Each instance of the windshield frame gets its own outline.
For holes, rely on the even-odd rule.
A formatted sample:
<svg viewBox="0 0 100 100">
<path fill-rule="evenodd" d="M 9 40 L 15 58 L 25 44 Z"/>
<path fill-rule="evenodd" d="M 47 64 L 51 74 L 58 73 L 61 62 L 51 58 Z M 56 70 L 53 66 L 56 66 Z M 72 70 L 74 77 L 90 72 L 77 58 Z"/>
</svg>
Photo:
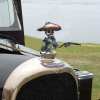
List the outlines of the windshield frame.
<svg viewBox="0 0 100 100">
<path fill-rule="evenodd" d="M 11 13 L 9 10 L 8 15 L 9 13 L 9 18 L 8 20 L 10 20 L 10 18 L 15 18 L 11 20 L 14 20 L 12 24 L 9 26 L 0 26 L 0 31 L 20 31 L 22 28 L 22 26 L 18 15 L 15 3 L 13 0 L 7 0 L 3 2 L 6 2 L 7 2 L 8 10 L 11 9 L 12 11 Z M 13 16 L 14 17 L 10 17 L 12 14 Z M 10 4 L 12 7 L 10 9 Z M 2 2 L 4 1 L 0 1 Z M 3 10 L 2 9 L 2 11 L 3 11 Z M 6 13 L 6 12 L 5 11 L 5 13 Z M 1 18 L 1 20 L 2 20 L 2 19 Z"/>
<path fill-rule="evenodd" d="M 6 31 L 5 28 L 3 28 L 1 29 L 0 27 L 0 34 L 9 35 L 11 37 L 16 39 L 18 41 L 16 42 L 22 45 L 25 45 L 24 36 L 24 32 L 23 19 L 22 10 L 22 6 L 21 2 L 23 1 L 20 0 L 13 0 L 13 3 L 15 7 L 17 16 L 18 16 L 21 26 L 21 30 L 13 30 L 6 28 Z"/>
</svg>

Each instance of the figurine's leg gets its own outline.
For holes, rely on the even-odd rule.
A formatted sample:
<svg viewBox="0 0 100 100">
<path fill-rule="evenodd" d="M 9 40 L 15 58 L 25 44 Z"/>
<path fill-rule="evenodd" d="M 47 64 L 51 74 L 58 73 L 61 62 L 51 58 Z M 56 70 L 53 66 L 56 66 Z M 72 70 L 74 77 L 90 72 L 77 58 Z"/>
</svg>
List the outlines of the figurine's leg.
<svg viewBox="0 0 100 100">
<path fill-rule="evenodd" d="M 55 37 L 53 37 L 52 40 L 53 47 L 56 49 L 58 47 L 58 43 L 56 41 Z"/>
<path fill-rule="evenodd" d="M 43 45 L 41 49 L 42 52 L 47 52 L 48 50 L 49 43 L 47 38 L 46 37 L 43 41 Z"/>
</svg>

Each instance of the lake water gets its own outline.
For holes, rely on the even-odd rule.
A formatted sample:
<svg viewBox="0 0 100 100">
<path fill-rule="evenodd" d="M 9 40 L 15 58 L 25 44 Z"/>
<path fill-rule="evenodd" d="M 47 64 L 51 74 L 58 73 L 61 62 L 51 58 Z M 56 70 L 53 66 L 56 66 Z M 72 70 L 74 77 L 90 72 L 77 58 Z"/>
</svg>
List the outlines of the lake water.
<svg viewBox="0 0 100 100">
<path fill-rule="evenodd" d="M 57 39 L 57 41 L 61 41 L 68 42 L 66 41 L 83 42 L 96 43 L 100 43 L 100 6 L 100 1 L 98 0 L 24 0 L 22 1 L 23 9 L 23 13 L 25 32 L 28 35 L 34 36 L 39 38 L 43 38 L 45 36 L 42 32 L 38 32 L 37 29 L 38 28 L 45 24 L 44 23 L 49 21 L 52 22 L 59 24 L 62 26 L 62 30 L 58 32 L 55 32 L 55 35 Z"/>
</svg>

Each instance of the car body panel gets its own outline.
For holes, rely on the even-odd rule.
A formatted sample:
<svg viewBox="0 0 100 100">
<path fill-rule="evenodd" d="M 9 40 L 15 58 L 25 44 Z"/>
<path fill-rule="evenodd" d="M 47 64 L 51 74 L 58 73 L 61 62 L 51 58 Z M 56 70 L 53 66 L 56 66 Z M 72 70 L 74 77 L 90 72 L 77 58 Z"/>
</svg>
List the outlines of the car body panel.
<svg viewBox="0 0 100 100">
<path fill-rule="evenodd" d="M 15 100 L 16 98 L 16 96 L 18 92 L 23 85 L 29 81 L 30 81 L 37 78 L 41 76 L 52 74 L 55 74 L 68 73 L 74 77 L 75 80 L 76 78 L 72 69 L 72 67 L 70 67 L 67 63 L 63 65 L 65 66 L 61 67 L 63 66 L 59 67 L 60 68 L 53 66 L 55 67 L 49 68 L 47 67 L 42 65 L 41 59 L 40 57 L 36 57 L 31 59 L 30 59 L 23 63 L 18 66 L 10 75 L 5 83 L 3 91 L 3 99 L 1 100 L 5 99 L 6 100 Z M 62 62 L 59 60 L 55 59 L 55 62 Z M 77 85 L 77 80 L 76 83 Z"/>
<path fill-rule="evenodd" d="M 6 54 L 0 54 L 0 88 L 2 88 L 5 82 L 8 77 L 13 71 L 17 66 L 29 59 L 30 59 L 30 57 L 22 55 Z"/>
</svg>

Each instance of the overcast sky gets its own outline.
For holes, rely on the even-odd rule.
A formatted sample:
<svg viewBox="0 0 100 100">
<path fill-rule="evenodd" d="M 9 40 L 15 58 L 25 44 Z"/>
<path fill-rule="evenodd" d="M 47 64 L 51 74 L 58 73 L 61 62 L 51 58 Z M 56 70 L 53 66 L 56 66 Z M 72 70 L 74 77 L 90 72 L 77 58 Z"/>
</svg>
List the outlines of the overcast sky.
<svg viewBox="0 0 100 100">
<path fill-rule="evenodd" d="M 63 41 L 68 42 L 66 41 L 82 42 L 99 43 L 100 43 L 100 0 L 22 0 L 24 24 L 25 29 L 25 33 L 28 35 L 34 36 L 36 37 L 43 38 L 45 35 L 41 32 L 36 31 L 37 29 L 37 28 L 41 27 L 44 23 L 49 21 L 52 22 L 59 24 L 62 26 L 62 30 L 58 32 L 55 32 L 55 35 L 57 39 L 57 41 Z"/>
</svg>

